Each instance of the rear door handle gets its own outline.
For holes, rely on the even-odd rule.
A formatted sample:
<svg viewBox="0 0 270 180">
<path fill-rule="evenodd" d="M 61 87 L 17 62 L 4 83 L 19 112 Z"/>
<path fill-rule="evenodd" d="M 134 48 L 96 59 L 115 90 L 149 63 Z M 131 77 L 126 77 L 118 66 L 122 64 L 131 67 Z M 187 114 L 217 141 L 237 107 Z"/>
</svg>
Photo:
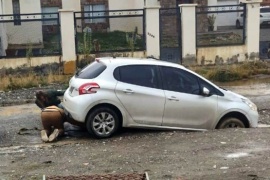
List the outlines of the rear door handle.
<svg viewBox="0 0 270 180">
<path fill-rule="evenodd" d="M 133 94 L 135 92 L 130 89 L 126 89 L 122 91 L 127 94 Z"/>
<path fill-rule="evenodd" d="M 179 99 L 174 96 L 170 96 L 172 97 L 168 97 L 168 100 L 175 101 L 179 101 Z"/>
</svg>

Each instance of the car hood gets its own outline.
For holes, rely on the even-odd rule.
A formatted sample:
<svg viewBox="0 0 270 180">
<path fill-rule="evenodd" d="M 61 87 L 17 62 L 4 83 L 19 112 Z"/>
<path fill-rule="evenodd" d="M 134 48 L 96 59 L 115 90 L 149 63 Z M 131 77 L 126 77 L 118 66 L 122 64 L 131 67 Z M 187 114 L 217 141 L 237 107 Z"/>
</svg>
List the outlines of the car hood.
<svg viewBox="0 0 270 180">
<path fill-rule="evenodd" d="M 224 93 L 224 98 L 225 98 L 231 101 L 242 101 L 242 99 L 249 99 L 241 95 L 234 92 L 227 90 L 223 90 L 222 88 L 222 92 Z"/>
</svg>

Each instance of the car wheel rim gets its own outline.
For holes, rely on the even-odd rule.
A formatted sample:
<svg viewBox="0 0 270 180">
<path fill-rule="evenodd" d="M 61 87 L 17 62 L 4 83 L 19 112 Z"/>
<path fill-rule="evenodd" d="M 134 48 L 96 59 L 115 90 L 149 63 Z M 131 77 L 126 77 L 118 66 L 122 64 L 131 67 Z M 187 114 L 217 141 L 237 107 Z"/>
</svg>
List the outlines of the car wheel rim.
<svg viewBox="0 0 270 180">
<path fill-rule="evenodd" d="M 239 128 L 240 126 L 238 124 L 234 123 L 231 123 L 227 125 L 227 128 Z"/>
<path fill-rule="evenodd" d="M 115 125 L 115 121 L 114 117 L 110 114 L 105 112 L 103 112 L 98 114 L 94 117 L 93 124 L 93 128 L 96 133 L 100 135 L 107 135 L 111 133 L 114 129 Z"/>
</svg>

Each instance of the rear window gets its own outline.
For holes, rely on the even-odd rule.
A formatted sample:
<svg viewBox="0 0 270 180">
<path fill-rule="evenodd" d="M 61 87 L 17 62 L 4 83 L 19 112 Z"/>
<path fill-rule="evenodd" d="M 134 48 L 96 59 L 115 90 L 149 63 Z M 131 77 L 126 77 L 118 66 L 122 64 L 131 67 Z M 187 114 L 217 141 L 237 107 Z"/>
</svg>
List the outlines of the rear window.
<svg viewBox="0 0 270 180">
<path fill-rule="evenodd" d="M 96 61 L 94 62 L 89 65 L 85 67 L 81 70 L 76 73 L 75 77 L 83 79 L 91 79 L 95 78 L 101 74 L 106 68 L 106 67 L 107 66 L 102 63 L 96 62 Z"/>
</svg>

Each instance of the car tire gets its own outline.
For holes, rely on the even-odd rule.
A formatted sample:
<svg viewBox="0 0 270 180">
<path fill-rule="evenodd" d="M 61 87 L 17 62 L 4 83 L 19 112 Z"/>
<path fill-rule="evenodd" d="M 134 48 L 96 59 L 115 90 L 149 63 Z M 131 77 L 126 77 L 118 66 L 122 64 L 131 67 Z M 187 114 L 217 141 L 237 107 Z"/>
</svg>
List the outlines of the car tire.
<svg viewBox="0 0 270 180">
<path fill-rule="evenodd" d="M 108 138 L 112 136 L 119 128 L 119 118 L 116 112 L 110 108 L 106 107 L 100 107 L 98 108 L 93 110 L 89 115 L 86 122 L 86 127 L 89 133 L 93 135 L 96 138 Z"/>
<path fill-rule="evenodd" d="M 236 27 L 237 29 L 241 29 L 241 26 L 239 21 L 237 19 L 236 23 Z"/>
<path fill-rule="evenodd" d="M 217 126 L 217 129 L 234 128 L 245 128 L 245 126 L 243 122 L 237 118 L 231 117 L 228 118 L 226 118 L 221 121 Z"/>
</svg>

